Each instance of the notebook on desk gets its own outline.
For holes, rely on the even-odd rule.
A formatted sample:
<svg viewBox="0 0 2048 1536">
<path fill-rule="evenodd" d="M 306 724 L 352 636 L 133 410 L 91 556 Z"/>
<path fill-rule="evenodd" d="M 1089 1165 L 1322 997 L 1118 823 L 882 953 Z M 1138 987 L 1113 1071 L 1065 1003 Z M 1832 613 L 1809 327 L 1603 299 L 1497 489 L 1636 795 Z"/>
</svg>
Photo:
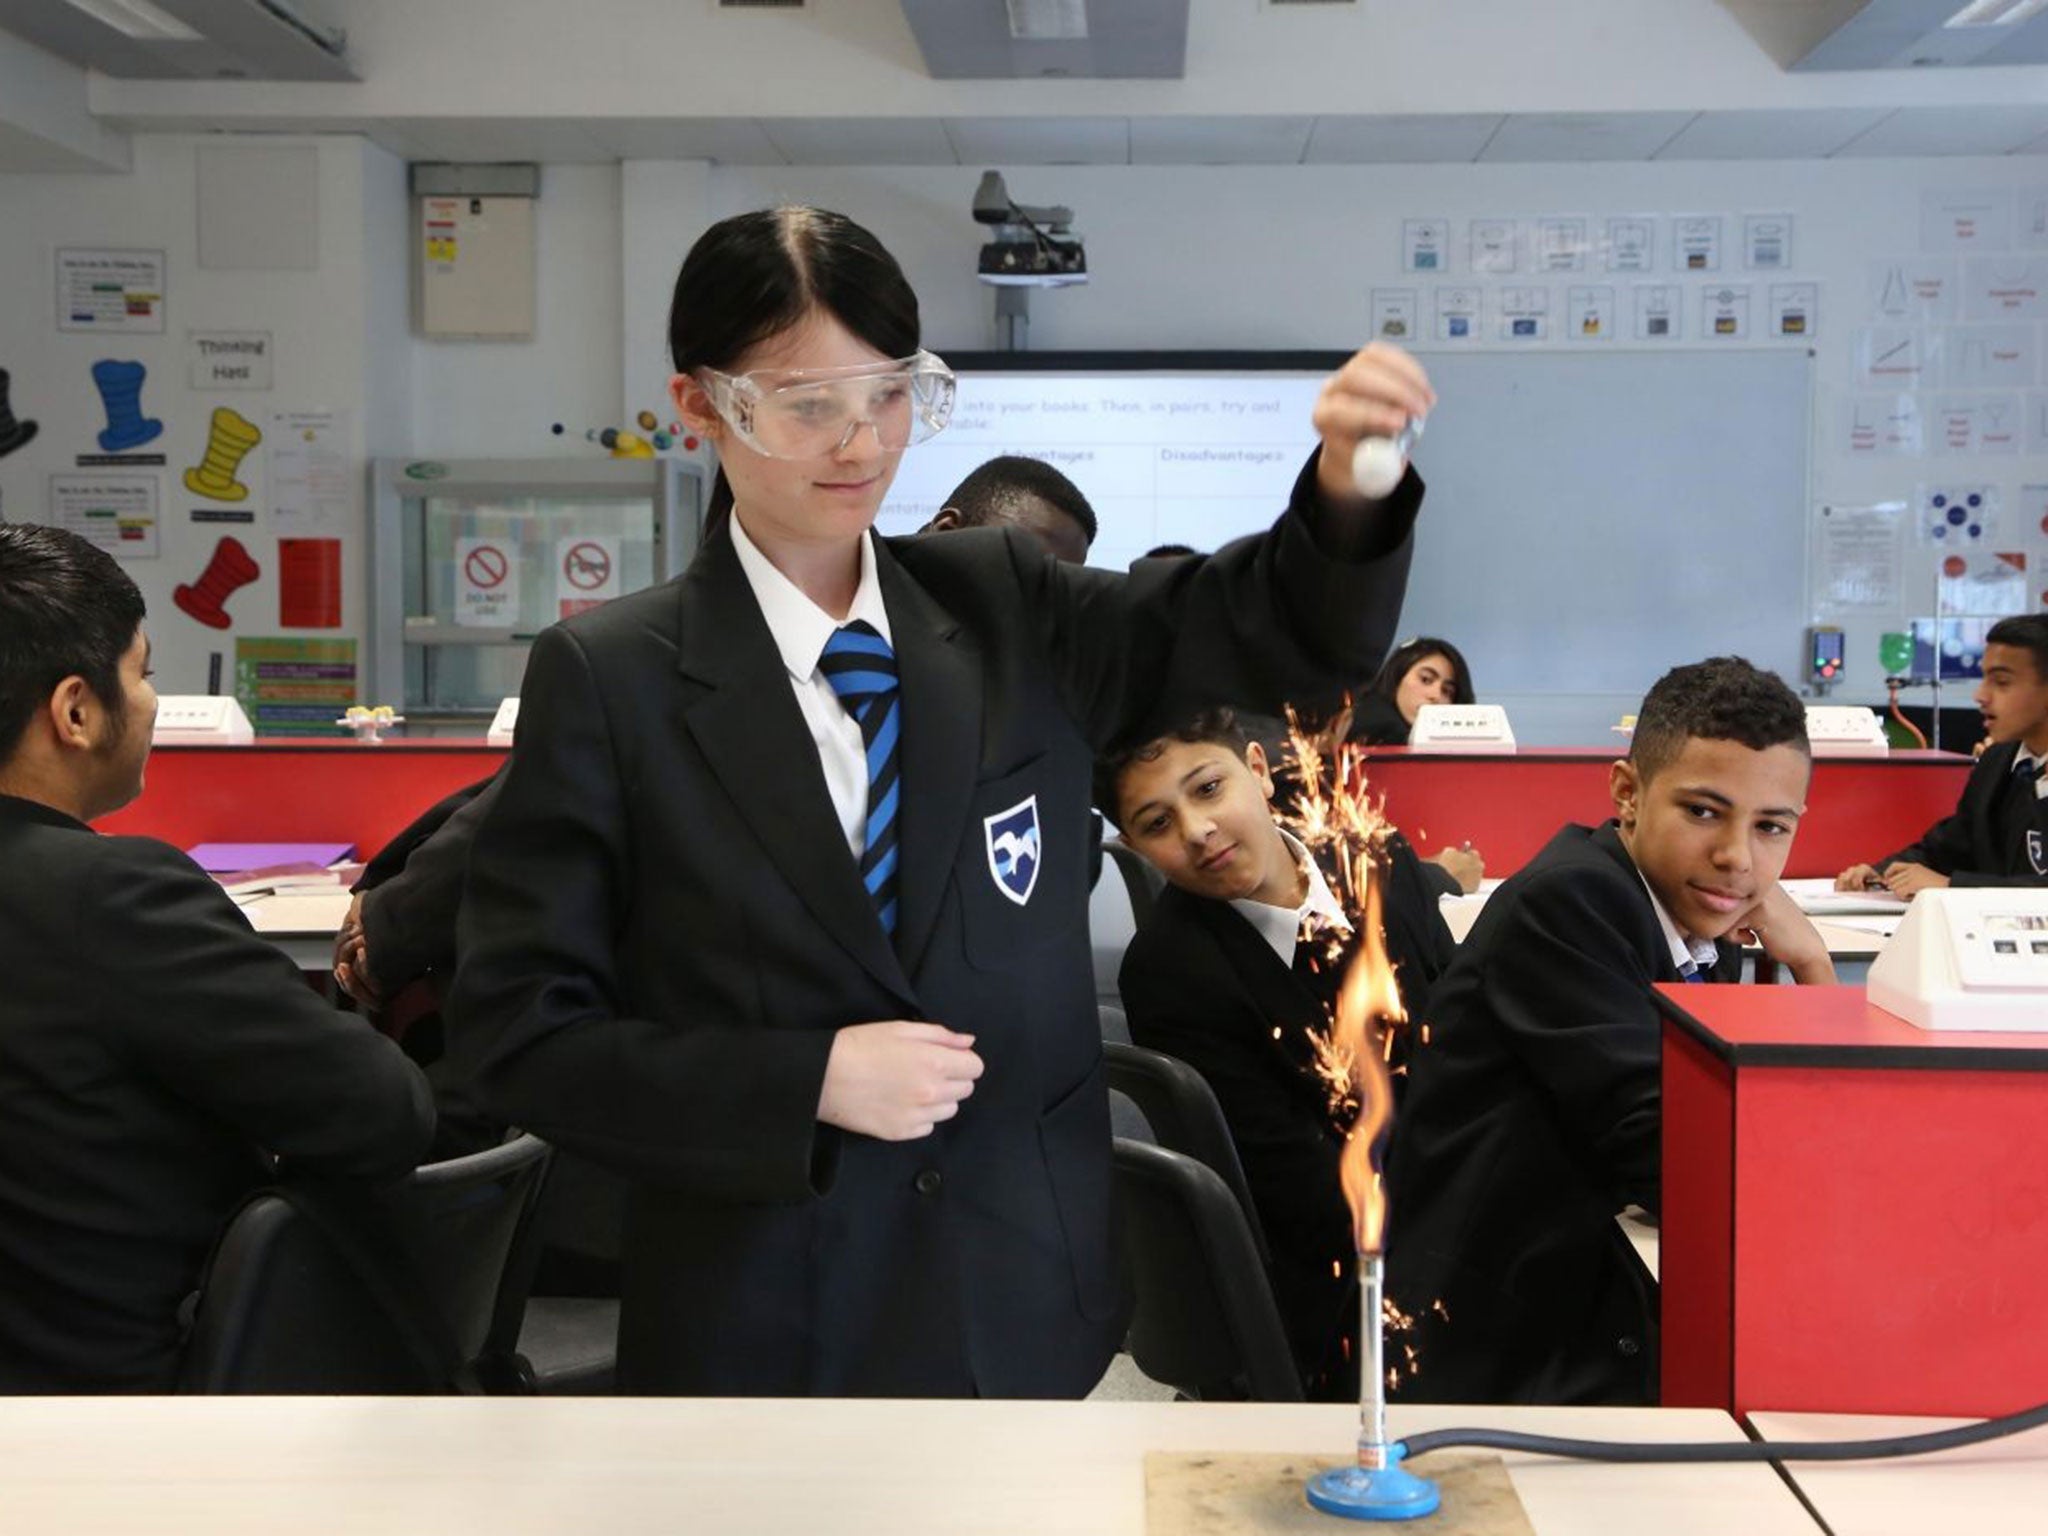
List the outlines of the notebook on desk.
<svg viewBox="0 0 2048 1536">
<path fill-rule="evenodd" d="M 1808 916 L 1876 915 L 1896 916 L 1905 910 L 1909 900 L 1884 891 L 1837 891 L 1830 877 L 1806 877 L 1781 880 L 1781 886 Z"/>
<path fill-rule="evenodd" d="M 185 851 L 203 869 L 213 874 L 272 870 L 287 866 L 326 867 L 353 856 L 355 844 L 347 842 L 279 842 L 245 843 L 209 842 L 193 846 Z"/>
</svg>

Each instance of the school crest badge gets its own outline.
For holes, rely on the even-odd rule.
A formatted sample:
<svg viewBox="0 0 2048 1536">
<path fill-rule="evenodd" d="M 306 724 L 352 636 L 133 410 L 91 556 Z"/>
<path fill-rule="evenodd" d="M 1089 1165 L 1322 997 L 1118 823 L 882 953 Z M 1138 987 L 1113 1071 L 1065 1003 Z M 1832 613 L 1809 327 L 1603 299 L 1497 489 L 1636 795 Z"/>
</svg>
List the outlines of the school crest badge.
<svg viewBox="0 0 2048 1536">
<path fill-rule="evenodd" d="M 1030 900 L 1039 871 L 1041 854 L 1041 834 L 1035 793 L 1015 806 L 984 818 L 985 844 L 990 873 L 997 888 L 1007 898 L 1021 906 Z"/>
<path fill-rule="evenodd" d="M 2048 848 L 2044 848 L 2044 834 L 2038 830 L 2029 830 L 2026 835 L 2026 848 L 2031 867 L 2036 875 L 2048 875 Z"/>
</svg>

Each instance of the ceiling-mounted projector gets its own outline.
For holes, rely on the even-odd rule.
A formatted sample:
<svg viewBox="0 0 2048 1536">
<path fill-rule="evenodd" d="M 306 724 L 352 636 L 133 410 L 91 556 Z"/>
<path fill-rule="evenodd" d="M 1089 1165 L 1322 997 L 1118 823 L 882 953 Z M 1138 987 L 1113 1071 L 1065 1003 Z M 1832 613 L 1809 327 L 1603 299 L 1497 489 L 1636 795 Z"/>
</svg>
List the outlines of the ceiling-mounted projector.
<svg viewBox="0 0 2048 1536">
<path fill-rule="evenodd" d="M 982 177 L 973 198 L 973 218 L 992 227 L 990 241 L 979 252 L 977 275 L 982 282 L 998 286 L 1057 287 L 1087 282 L 1087 262 L 1081 238 L 1072 232 L 1073 212 L 1068 207 L 1021 205 L 1011 200 L 1000 172 L 988 171 Z"/>
</svg>

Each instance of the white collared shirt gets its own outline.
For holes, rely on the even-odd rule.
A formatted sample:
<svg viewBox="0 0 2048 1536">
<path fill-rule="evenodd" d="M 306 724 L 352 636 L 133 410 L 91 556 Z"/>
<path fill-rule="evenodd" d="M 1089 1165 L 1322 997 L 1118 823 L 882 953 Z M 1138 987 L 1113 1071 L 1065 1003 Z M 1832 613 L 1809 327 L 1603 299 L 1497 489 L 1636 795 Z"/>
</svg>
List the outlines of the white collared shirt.
<svg viewBox="0 0 2048 1536">
<path fill-rule="evenodd" d="M 2033 790 L 2036 798 L 2048 798 L 2048 754 L 2032 754 L 2022 745 L 2016 752 L 2011 771 L 2017 771 L 2022 764 L 2031 762 L 2036 765 L 2037 773 L 2033 786 Z"/>
<path fill-rule="evenodd" d="M 1670 949 L 1673 965 L 1682 972 L 1689 963 L 1703 976 L 1709 975 L 1719 959 L 1719 951 L 1715 941 L 1697 939 L 1683 933 L 1638 868 L 1637 873 L 1651 902 Z"/>
<path fill-rule="evenodd" d="M 854 599 L 844 621 L 832 618 L 777 569 L 751 540 L 737 514 L 729 522 L 735 552 L 784 663 L 799 708 L 816 747 L 829 796 L 856 861 L 863 852 L 868 793 L 866 751 L 859 724 L 843 706 L 818 666 L 824 647 L 838 628 L 855 620 L 865 620 L 893 645 L 893 637 L 878 581 L 872 534 L 860 543 L 860 576 Z"/>
<path fill-rule="evenodd" d="M 1298 839 L 1282 828 L 1281 837 L 1300 868 L 1305 868 L 1309 879 L 1303 903 L 1290 909 L 1249 898 L 1234 899 L 1229 904 L 1247 919 L 1285 965 L 1292 967 L 1302 926 L 1312 916 L 1329 922 L 1347 934 L 1351 925 L 1318 866 Z"/>
</svg>

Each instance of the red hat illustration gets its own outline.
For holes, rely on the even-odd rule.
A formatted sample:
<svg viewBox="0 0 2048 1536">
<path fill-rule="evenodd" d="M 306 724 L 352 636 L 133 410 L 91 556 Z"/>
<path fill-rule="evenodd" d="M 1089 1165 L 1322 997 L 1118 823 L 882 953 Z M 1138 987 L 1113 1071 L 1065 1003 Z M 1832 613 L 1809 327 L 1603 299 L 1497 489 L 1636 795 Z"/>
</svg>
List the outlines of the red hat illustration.
<svg viewBox="0 0 2048 1536">
<path fill-rule="evenodd" d="M 228 536 L 220 539 L 206 569 L 195 583 L 175 587 L 173 598 L 176 606 L 195 620 L 211 628 L 224 629 L 230 627 L 231 619 L 224 609 L 225 602 L 233 592 L 257 578 L 260 573 L 259 567 L 238 539 Z"/>
</svg>

